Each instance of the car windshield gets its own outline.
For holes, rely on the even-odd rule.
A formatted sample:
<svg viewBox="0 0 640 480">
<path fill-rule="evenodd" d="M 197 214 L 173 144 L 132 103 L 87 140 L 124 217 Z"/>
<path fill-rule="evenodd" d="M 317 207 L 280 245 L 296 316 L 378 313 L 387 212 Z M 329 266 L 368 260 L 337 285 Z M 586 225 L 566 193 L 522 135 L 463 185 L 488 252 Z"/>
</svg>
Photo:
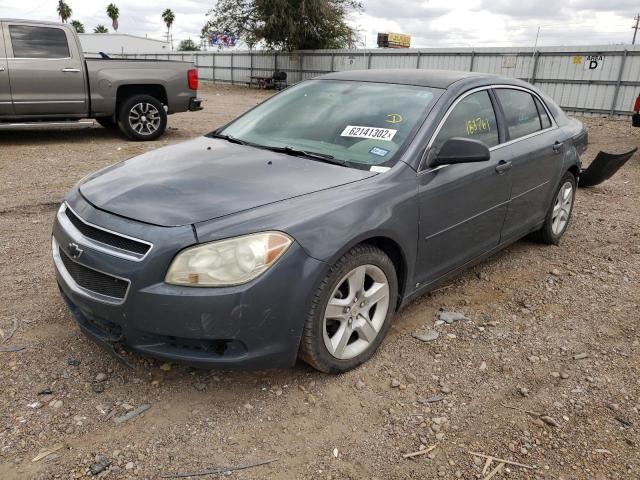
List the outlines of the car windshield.
<svg viewBox="0 0 640 480">
<path fill-rule="evenodd" d="M 217 133 L 217 135 L 256 146 L 277 149 L 290 153 L 307 154 L 318 160 L 330 160 L 353 167 L 369 169 L 373 166 L 390 166 L 394 163 L 396 154 L 406 141 L 413 136 L 429 108 L 443 90 L 407 85 L 364 82 L 324 80 L 312 80 L 301 83 L 282 92 L 245 114 Z"/>
</svg>

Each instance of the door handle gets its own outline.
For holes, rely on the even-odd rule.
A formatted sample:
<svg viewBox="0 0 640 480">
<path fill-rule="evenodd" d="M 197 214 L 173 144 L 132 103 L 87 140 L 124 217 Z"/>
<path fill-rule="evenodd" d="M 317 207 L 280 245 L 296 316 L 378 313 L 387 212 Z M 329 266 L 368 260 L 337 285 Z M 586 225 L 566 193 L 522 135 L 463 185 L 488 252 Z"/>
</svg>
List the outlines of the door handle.
<svg viewBox="0 0 640 480">
<path fill-rule="evenodd" d="M 495 171 L 499 173 L 497 174 L 502 174 L 512 168 L 512 163 L 511 161 L 507 161 L 501 160 L 495 168 Z"/>
<path fill-rule="evenodd" d="M 68 73 L 79 73 L 80 71 L 80 69 L 76 68 L 67 67 L 62 69 L 61 68 L 61 72 Z"/>
<path fill-rule="evenodd" d="M 563 147 L 563 143 L 556 141 L 553 146 L 552 148 L 553 148 L 554 153 L 559 153 L 561 152 Z"/>
<path fill-rule="evenodd" d="M 1 72 L 5 71 L 5 67 L 4 66 L 0 66 L 0 72 Z"/>
</svg>

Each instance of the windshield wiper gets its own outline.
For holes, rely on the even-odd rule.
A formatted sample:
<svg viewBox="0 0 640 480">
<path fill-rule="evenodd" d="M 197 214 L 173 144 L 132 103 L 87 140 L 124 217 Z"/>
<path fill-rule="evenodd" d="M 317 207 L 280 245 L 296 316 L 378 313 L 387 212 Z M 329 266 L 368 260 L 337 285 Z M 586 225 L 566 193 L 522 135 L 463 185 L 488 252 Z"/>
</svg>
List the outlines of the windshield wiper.
<svg viewBox="0 0 640 480">
<path fill-rule="evenodd" d="M 241 140 L 229 135 L 217 133 L 218 132 L 213 132 L 209 135 L 213 138 L 217 138 L 221 139 L 234 143 L 242 145 L 247 145 L 247 143 Z"/>
<path fill-rule="evenodd" d="M 296 156 L 301 156 L 312 159 L 321 161 L 327 163 L 344 166 L 347 165 L 345 161 L 336 159 L 332 155 L 298 149 L 293 148 L 289 146 L 282 147 L 266 146 L 259 146 L 262 148 L 279 153 L 283 153 Z"/>
<path fill-rule="evenodd" d="M 279 153 L 283 153 L 296 156 L 300 156 L 324 162 L 342 166 L 346 166 L 346 161 L 335 159 L 332 155 L 298 149 L 293 148 L 289 146 L 282 147 L 270 146 L 244 141 L 232 136 L 215 132 L 211 132 L 208 136 L 215 138 L 223 139 L 232 143 L 249 146 L 257 148 L 264 149 Z"/>
</svg>

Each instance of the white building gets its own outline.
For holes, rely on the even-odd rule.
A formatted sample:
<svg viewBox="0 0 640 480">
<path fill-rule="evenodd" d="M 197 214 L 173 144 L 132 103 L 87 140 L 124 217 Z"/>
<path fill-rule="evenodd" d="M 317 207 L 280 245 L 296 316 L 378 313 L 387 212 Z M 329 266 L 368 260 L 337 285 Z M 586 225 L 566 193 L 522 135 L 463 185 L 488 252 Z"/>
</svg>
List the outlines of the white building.
<svg viewBox="0 0 640 480">
<path fill-rule="evenodd" d="M 171 46 L 165 41 L 125 34 L 113 33 L 87 33 L 79 35 L 80 40 L 84 54 L 96 54 L 99 52 L 103 52 L 107 54 L 125 54 L 148 53 L 171 53 Z"/>
</svg>

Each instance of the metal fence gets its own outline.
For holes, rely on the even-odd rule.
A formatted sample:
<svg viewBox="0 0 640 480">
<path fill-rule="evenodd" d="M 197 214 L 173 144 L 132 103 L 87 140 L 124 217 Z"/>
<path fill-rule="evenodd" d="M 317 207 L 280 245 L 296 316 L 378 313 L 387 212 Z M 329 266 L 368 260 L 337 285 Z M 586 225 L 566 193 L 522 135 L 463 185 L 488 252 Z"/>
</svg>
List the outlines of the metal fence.
<svg viewBox="0 0 640 480">
<path fill-rule="evenodd" d="M 529 81 L 547 93 L 567 111 L 593 115 L 630 116 L 633 103 L 640 91 L 640 46 L 607 46 L 523 48 L 441 49 L 395 49 L 299 51 L 291 53 L 268 51 L 235 51 L 157 54 L 124 54 L 125 58 L 167 59 L 189 61 L 197 65 L 200 79 L 235 84 L 249 84 L 252 77 L 272 75 L 275 70 L 287 72 L 287 83 L 292 84 L 327 72 L 362 69 L 397 68 L 440 69 L 459 70 L 499 74 Z"/>
</svg>

